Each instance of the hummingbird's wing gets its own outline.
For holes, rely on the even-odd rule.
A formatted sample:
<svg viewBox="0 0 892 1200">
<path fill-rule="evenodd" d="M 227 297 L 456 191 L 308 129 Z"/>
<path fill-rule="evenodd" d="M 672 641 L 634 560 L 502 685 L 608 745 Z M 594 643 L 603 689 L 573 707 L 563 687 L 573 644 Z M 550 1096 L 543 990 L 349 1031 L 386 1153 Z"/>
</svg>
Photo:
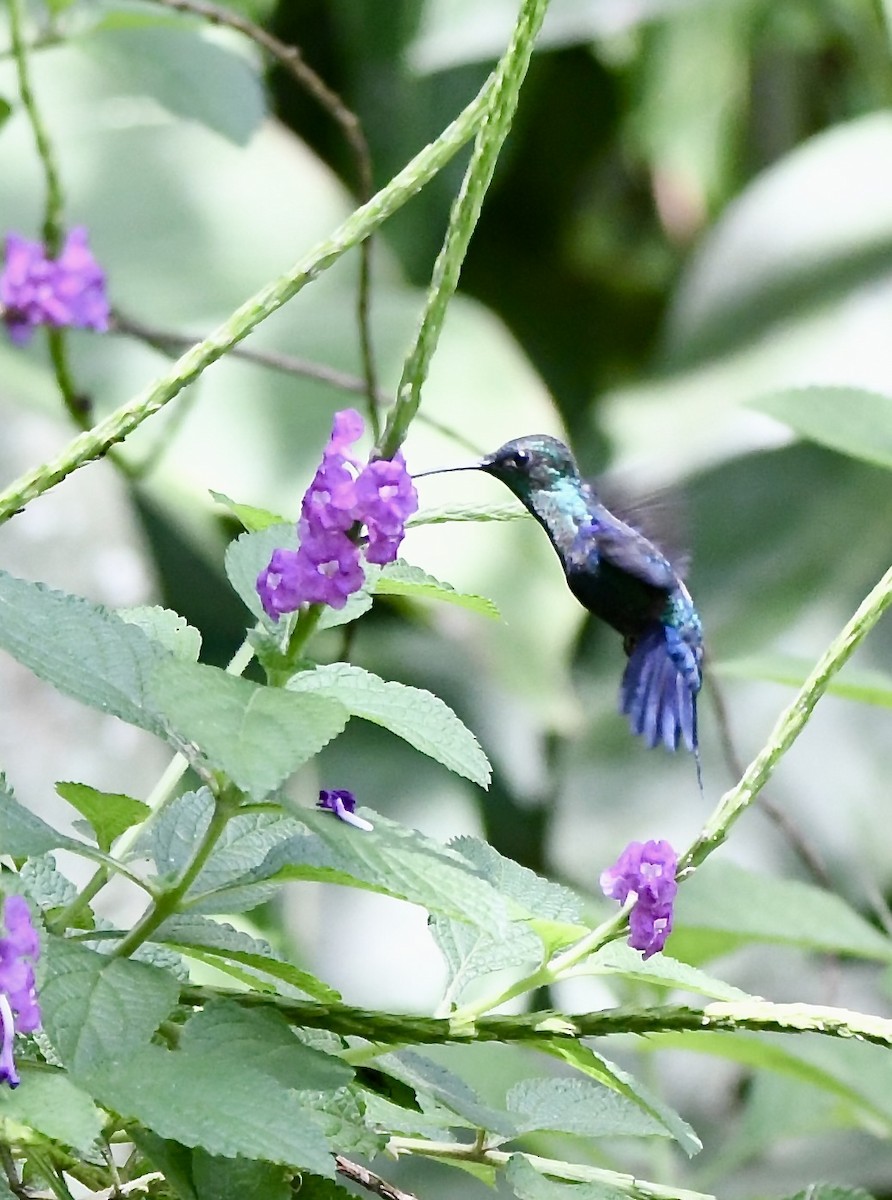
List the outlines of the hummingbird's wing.
<svg viewBox="0 0 892 1200">
<path fill-rule="evenodd" d="M 657 547 L 638 531 L 615 518 L 607 522 L 596 522 L 592 531 L 593 539 L 599 558 L 613 567 L 654 588 L 671 592 L 677 584 L 678 577 L 672 565 Z"/>
</svg>

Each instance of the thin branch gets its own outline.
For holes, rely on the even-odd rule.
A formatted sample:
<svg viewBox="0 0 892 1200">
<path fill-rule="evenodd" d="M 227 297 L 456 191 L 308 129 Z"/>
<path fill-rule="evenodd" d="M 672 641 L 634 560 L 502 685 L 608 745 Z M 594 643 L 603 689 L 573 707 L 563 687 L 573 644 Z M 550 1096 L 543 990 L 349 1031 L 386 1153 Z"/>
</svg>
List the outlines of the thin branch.
<svg viewBox="0 0 892 1200">
<path fill-rule="evenodd" d="M 365 1188 L 385 1200 L 417 1200 L 416 1196 L 396 1187 L 361 1165 L 354 1163 L 340 1155 L 335 1155 L 336 1170 L 356 1184 Z"/>
<path fill-rule="evenodd" d="M 357 194 L 364 204 L 373 194 L 374 181 L 370 151 L 360 120 L 337 93 L 309 66 L 298 47 L 283 42 L 242 15 L 206 0 L 154 0 L 162 6 L 196 15 L 213 23 L 235 29 L 252 41 L 284 67 L 340 127 L 353 153 L 357 174 Z M 367 237 L 360 244 L 360 261 L 357 306 L 357 315 L 361 356 L 365 380 L 364 393 L 367 398 L 373 434 L 377 441 L 380 431 L 380 394 L 378 390 L 370 326 L 371 238 Z"/>
</svg>

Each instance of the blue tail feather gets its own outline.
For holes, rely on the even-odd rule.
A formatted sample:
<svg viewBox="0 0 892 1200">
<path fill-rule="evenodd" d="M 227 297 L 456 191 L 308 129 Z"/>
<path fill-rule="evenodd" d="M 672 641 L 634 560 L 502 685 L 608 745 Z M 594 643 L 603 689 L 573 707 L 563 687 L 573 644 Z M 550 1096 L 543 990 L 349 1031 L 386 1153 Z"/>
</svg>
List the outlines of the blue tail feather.
<svg viewBox="0 0 892 1200">
<path fill-rule="evenodd" d="M 696 702 L 701 680 L 698 657 L 695 651 L 673 627 L 655 621 L 638 640 L 629 658 L 621 685 L 621 711 L 628 716 L 632 732 L 643 737 L 647 745 L 652 748 L 661 743 L 673 752 L 681 744 L 697 756 L 699 769 Z"/>
</svg>

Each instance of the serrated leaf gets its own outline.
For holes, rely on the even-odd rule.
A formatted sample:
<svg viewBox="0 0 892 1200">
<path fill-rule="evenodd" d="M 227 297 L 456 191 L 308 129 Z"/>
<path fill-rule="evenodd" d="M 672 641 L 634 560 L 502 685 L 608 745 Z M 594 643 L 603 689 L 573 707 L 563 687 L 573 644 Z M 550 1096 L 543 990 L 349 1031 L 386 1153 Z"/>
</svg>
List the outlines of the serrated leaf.
<svg viewBox="0 0 892 1200">
<path fill-rule="evenodd" d="M 690 1158 L 702 1149 L 702 1142 L 693 1129 L 676 1112 L 636 1078 L 580 1041 L 566 1038 L 537 1042 L 538 1049 L 556 1057 L 636 1103 L 648 1114 L 660 1122 Z"/>
<path fill-rule="evenodd" d="M 471 1127 L 490 1131 L 505 1137 L 513 1136 L 519 1124 L 515 1117 L 506 1111 L 495 1109 L 483 1102 L 474 1090 L 457 1075 L 439 1064 L 413 1051 L 406 1050 L 385 1054 L 375 1059 L 375 1068 L 411 1087 L 416 1092 L 430 1097 L 468 1122 Z"/>
<path fill-rule="evenodd" d="M 197 1200 L 192 1177 L 192 1152 L 175 1140 L 167 1140 L 159 1137 L 147 1129 L 135 1126 L 130 1130 L 130 1135 L 137 1148 L 153 1167 L 164 1175 L 166 1184 L 180 1200 Z"/>
<path fill-rule="evenodd" d="M 449 1126 L 453 1121 L 453 1115 L 445 1110 L 436 1113 L 424 1112 L 401 1106 L 373 1092 L 363 1091 L 366 1121 L 374 1128 L 387 1135 L 400 1134 L 408 1136 L 419 1136 L 434 1140 L 452 1140 L 452 1136 L 449 1132 Z"/>
<path fill-rule="evenodd" d="M 18 802 L 4 778 L 0 778 L 0 852 L 18 858 L 41 856 L 55 849 L 79 849 L 81 844 L 54 829 Z"/>
<path fill-rule="evenodd" d="M 215 501 L 229 510 L 241 523 L 247 532 L 257 532 L 272 525 L 282 525 L 287 524 L 285 517 L 272 513 L 267 510 L 237 502 L 225 494 L 211 489 L 210 494 Z"/>
<path fill-rule="evenodd" d="M 200 653 L 202 641 L 200 632 L 189 624 L 180 614 L 160 606 L 141 606 L 122 610 L 117 610 L 117 614 L 122 620 L 139 628 L 151 638 L 176 657 L 189 661 L 196 661 Z"/>
<path fill-rule="evenodd" d="M 175 947 L 187 954 L 191 950 L 200 949 L 204 951 L 203 962 L 218 958 L 229 959 L 244 964 L 289 984 L 303 993 L 323 1003 L 332 1003 L 340 1000 L 340 994 L 311 974 L 282 959 L 265 940 L 251 937 L 227 924 L 210 920 L 195 914 L 169 917 L 154 936 L 156 940 Z"/>
<path fill-rule="evenodd" d="M 505 1174 L 506 1180 L 518 1200 L 629 1200 L 630 1191 L 622 1185 L 630 1182 L 629 1175 L 617 1175 L 617 1186 L 613 1187 L 605 1182 L 584 1182 L 564 1183 L 547 1177 L 535 1169 L 523 1154 L 515 1154 L 509 1159 Z M 604 1170 L 603 1175 L 612 1174 Z"/>
<path fill-rule="evenodd" d="M 104 608 L 77 597 L 54 591 L 43 585 L 20 580 L 0 571 L 0 646 L 39 677 L 84 704 L 116 716 L 129 723 L 163 736 L 163 725 L 146 697 L 149 680 L 158 665 L 170 657 L 169 653 L 140 630 Z"/>
<path fill-rule="evenodd" d="M 345 707 L 329 696 L 299 695 L 236 678 L 215 667 L 168 660 L 157 667 L 150 682 L 153 702 L 177 737 L 198 747 L 213 767 L 224 771 L 236 785 L 257 799 L 265 797 L 345 728 L 349 715 Z"/>
<path fill-rule="evenodd" d="M 587 1079 L 571 1078 L 537 1078 L 519 1081 L 507 1092 L 506 1103 L 508 1110 L 516 1116 L 518 1123 L 517 1134 L 548 1130 L 589 1137 L 620 1136 L 671 1136 L 664 1124 L 633 1101 L 615 1090 Z"/>
<path fill-rule="evenodd" d="M 179 1051 L 192 1055 L 227 1056 L 237 1063 L 248 1063 L 294 1090 L 332 1093 L 348 1084 L 353 1078 L 353 1069 L 339 1058 L 308 1046 L 298 1039 L 280 1014 L 269 1009 L 249 1010 L 230 1002 L 220 1001 L 208 1005 L 190 1017 L 183 1028 Z"/>
<path fill-rule="evenodd" d="M 499 619 L 501 614 L 494 602 L 485 597 L 471 593 L 459 592 L 451 585 L 402 560 L 398 560 L 385 566 L 372 585 L 372 592 L 377 595 L 395 595 L 418 599 L 431 599 L 452 604 L 490 618 Z"/>
<path fill-rule="evenodd" d="M 769 681 L 799 688 L 814 669 L 814 662 L 786 655 L 772 654 L 747 657 L 713 664 L 713 671 L 728 677 Z M 892 675 L 873 669 L 851 669 L 847 667 L 826 686 L 827 693 L 838 697 L 881 707 L 892 708 Z"/>
<path fill-rule="evenodd" d="M 290 1181 L 284 1167 L 242 1158 L 230 1158 L 214 1157 L 199 1148 L 192 1152 L 191 1177 L 198 1200 L 289 1200 L 291 1194 Z"/>
<path fill-rule="evenodd" d="M 316 627 L 320 631 L 342 626 L 358 619 L 371 609 L 373 602 L 372 597 L 364 587 L 349 596 L 343 608 L 337 609 L 325 606 Z M 367 577 L 373 565 L 363 564 Z"/>
<path fill-rule="evenodd" d="M 645 961 L 639 953 L 624 943 L 612 942 L 603 947 L 572 972 L 573 976 L 582 975 L 608 975 L 615 974 L 649 984 L 691 992 L 722 1000 L 752 999 L 747 993 L 694 967 L 663 954 L 653 956 Z"/>
<path fill-rule="evenodd" d="M 21 1064 L 22 1086 L 15 1090 L 4 1088 L 0 1091 L 0 1120 L 18 1122 L 81 1153 L 86 1153 L 102 1132 L 105 1118 L 89 1096 L 79 1088 L 63 1072 L 51 1072 L 33 1067 L 26 1062 Z"/>
<path fill-rule="evenodd" d="M 375 827 L 369 832 L 357 830 L 337 820 L 333 814 L 314 810 L 301 811 L 301 820 L 312 832 L 292 838 L 272 850 L 256 874 L 256 878 L 309 879 L 337 882 L 387 894 L 495 932 L 505 929 L 510 917 L 504 899 L 458 853 L 364 808 L 362 813 L 372 819 Z"/>
<path fill-rule="evenodd" d="M 892 470 L 892 397 L 849 387 L 808 387 L 789 389 L 751 401 L 749 406 L 781 421 L 802 437 L 847 455 Z"/>
<path fill-rule="evenodd" d="M 747 941 L 773 942 L 797 945 L 812 950 L 892 962 L 892 941 L 876 930 L 839 896 L 805 883 L 758 874 L 729 863 L 707 863 L 679 891 L 672 945 L 674 954 L 687 959 L 686 945 L 706 934 L 708 941 L 698 944 L 712 952 L 725 952 Z"/>
<path fill-rule="evenodd" d="M 60 782 L 56 784 L 56 792 L 77 810 L 87 821 L 95 833 L 97 842 L 101 850 L 108 852 L 113 842 L 125 831 L 146 818 L 150 812 L 148 805 L 127 795 L 102 792 L 85 784 L 73 782 Z"/>
<path fill-rule="evenodd" d="M 429 929 L 444 957 L 448 970 L 447 985 L 443 1000 L 457 1004 L 464 996 L 469 986 L 476 980 L 491 973 L 515 967 L 536 967 L 544 961 L 545 951 L 542 941 L 527 924 L 516 922 L 497 935 L 480 926 L 474 926 L 434 914 L 429 919 Z"/>
<path fill-rule="evenodd" d="M 29 858 L 19 873 L 19 881 L 21 888 L 41 910 L 67 906 L 74 900 L 78 893 L 74 885 L 58 871 L 54 856 L 48 855 Z"/>
<path fill-rule="evenodd" d="M 325 1174 L 333 1170 L 323 1133 L 296 1092 L 251 1061 L 239 1061 L 222 1050 L 170 1051 L 151 1044 L 122 1060 L 101 1063 L 89 1074 L 88 1085 L 101 1104 L 128 1120 L 137 1120 L 161 1137 L 192 1147 L 200 1147 L 213 1156 L 259 1159 Z"/>
<path fill-rule="evenodd" d="M 177 1002 L 179 985 L 168 973 L 135 961 L 104 956 L 75 943 L 48 936 L 46 946 L 47 969 L 40 996 L 44 1028 L 53 1046 L 77 1083 L 82 1083 L 84 1074 L 97 1064 L 112 1058 L 124 1059 L 146 1043 Z"/>
<path fill-rule="evenodd" d="M 343 663 L 334 663 L 299 673 L 289 680 L 286 690 L 303 694 L 318 694 L 336 699 L 351 714 L 383 726 L 425 754 L 482 787 L 488 787 L 491 774 L 490 764 L 475 737 L 444 702 L 429 692 L 395 682 L 388 682 L 362 668 Z"/>
<path fill-rule="evenodd" d="M 367 1158 L 373 1157 L 384 1148 L 386 1139 L 369 1128 L 365 1121 L 365 1108 L 357 1093 L 350 1088 L 345 1087 L 332 1092 L 309 1092 L 301 1089 L 301 1099 L 313 1111 L 331 1146 L 341 1153 L 358 1154 Z"/>
<path fill-rule="evenodd" d="M 175 796 L 140 834 L 131 851 L 131 857 L 151 859 L 155 864 L 159 878 L 175 877 L 191 859 L 195 847 L 207 830 L 214 808 L 214 799 L 209 789 L 205 787 Z"/>
<path fill-rule="evenodd" d="M 581 898 L 569 888 L 551 881 L 499 853 L 494 847 L 478 838 L 463 835 L 452 839 L 449 844 L 469 862 L 504 895 L 510 898 L 523 910 L 536 918 L 577 925 L 582 919 L 583 905 Z"/>
</svg>

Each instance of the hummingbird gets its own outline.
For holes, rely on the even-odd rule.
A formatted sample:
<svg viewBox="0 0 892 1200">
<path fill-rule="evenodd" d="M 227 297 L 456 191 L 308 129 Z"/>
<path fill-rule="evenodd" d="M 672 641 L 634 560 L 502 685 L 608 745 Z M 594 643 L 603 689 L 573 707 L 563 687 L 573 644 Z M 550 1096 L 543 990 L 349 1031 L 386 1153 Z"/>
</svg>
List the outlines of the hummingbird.
<svg viewBox="0 0 892 1200">
<path fill-rule="evenodd" d="M 697 696 L 701 686 L 703 653 L 701 620 L 680 573 L 653 541 L 605 508 L 594 487 L 583 479 L 571 451 L 562 441 L 547 435 L 531 435 L 509 441 L 476 464 L 419 473 L 425 475 L 476 468 L 504 483 L 546 531 L 561 563 L 570 590 L 583 607 L 621 634 L 627 660 L 620 687 L 620 706 L 634 734 L 641 736 L 650 748 L 661 743 L 674 752 L 682 743 L 695 757 L 700 778 L 697 720 Z"/>
</svg>

